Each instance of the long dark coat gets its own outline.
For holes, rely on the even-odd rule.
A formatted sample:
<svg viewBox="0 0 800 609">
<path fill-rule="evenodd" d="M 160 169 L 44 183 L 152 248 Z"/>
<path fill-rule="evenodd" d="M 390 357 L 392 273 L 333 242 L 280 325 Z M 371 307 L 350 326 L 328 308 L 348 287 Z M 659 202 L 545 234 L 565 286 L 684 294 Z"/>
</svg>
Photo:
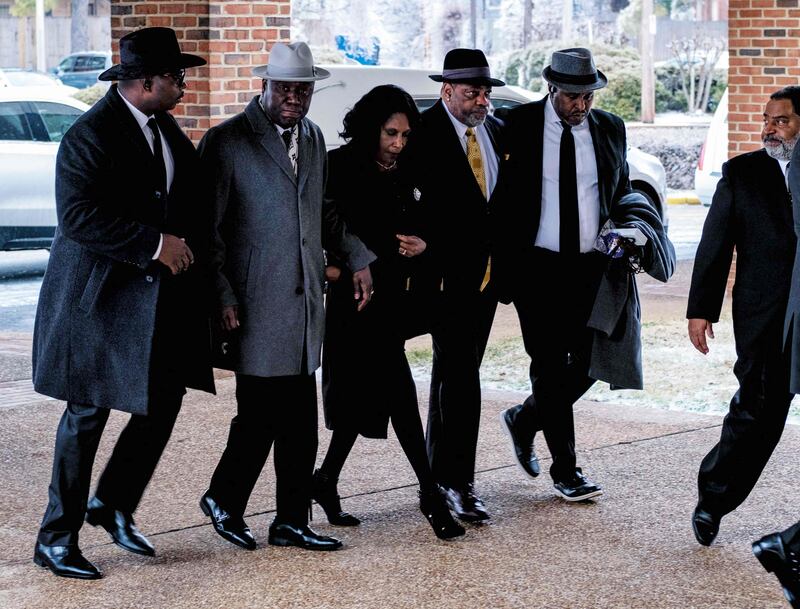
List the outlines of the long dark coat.
<svg viewBox="0 0 800 609">
<path fill-rule="evenodd" d="M 791 280 L 791 287 L 788 301 L 784 331 L 784 343 L 791 356 L 790 381 L 790 391 L 795 394 L 800 394 L 800 248 L 796 248 Z M 793 193 L 792 197 L 793 225 L 796 237 L 800 239 L 800 146 L 795 146 L 790 164 L 789 177 L 789 190 Z M 790 344 L 786 344 L 787 340 L 791 340 Z"/>
<path fill-rule="evenodd" d="M 205 302 L 203 215 L 193 184 L 196 179 L 196 150 L 169 113 L 159 112 L 155 116 L 174 157 L 175 175 L 168 197 L 160 192 L 152 153 L 142 131 L 113 85 L 106 95 L 77 120 L 61 141 L 56 166 L 56 200 L 58 224 L 40 294 L 35 323 L 33 347 L 33 379 L 36 392 L 81 404 L 146 415 L 154 339 L 176 357 L 171 363 L 185 386 L 214 392 L 209 345 L 208 318 Z M 173 277 L 165 266 L 152 260 L 162 232 L 185 238 L 197 258 L 189 271 Z M 156 337 L 156 307 L 160 309 L 159 333 Z"/>
<path fill-rule="evenodd" d="M 393 172 L 381 173 L 373 161 L 358 153 L 349 144 L 329 153 L 329 176 L 325 195 L 335 206 L 348 227 L 378 258 L 370 265 L 374 284 L 374 295 L 369 305 L 361 312 L 356 311 L 350 274 L 345 268 L 339 280 L 329 286 L 326 311 L 326 327 L 323 354 L 323 400 L 326 424 L 329 429 L 354 428 L 367 437 L 385 438 L 390 415 L 394 408 L 417 408 L 416 391 L 404 350 L 404 337 L 407 328 L 421 324 L 420 315 L 434 313 L 436 292 L 433 288 L 426 253 L 410 259 L 399 255 L 396 234 L 415 235 L 429 241 L 428 226 L 419 192 L 412 177 L 401 168 Z M 329 257 L 329 264 L 338 264 L 337 259 Z"/>
</svg>

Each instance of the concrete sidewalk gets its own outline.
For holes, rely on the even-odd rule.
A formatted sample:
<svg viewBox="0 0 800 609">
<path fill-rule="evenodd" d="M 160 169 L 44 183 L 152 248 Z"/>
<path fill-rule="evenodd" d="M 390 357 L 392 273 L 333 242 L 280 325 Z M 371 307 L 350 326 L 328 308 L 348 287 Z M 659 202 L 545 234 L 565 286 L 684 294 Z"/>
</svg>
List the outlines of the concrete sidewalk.
<svg viewBox="0 0 800 609">
<path fill-rule="evenodd" d="M 229 418 L 234 411 L 233 378 L 219 380 L 217 398 L 190 392 L 165 455 L 137 514 L 137 523 L 157 546 L 157 557 L 148 559 L 129 554 L 110 544 L 105 533 L 86 526 L 80 542 L 86 555 L 106 573 L 97 583 L 60 579 L 31 563 L 32 546 L 46 499 L 55 428 L 62 411 L 61 402 L 47 401 L 0 408 L 0 481 L 3 492 L 0 525 L 0 607 L 15 608 L 321 608 L 462 608 L 504 607 L 577 608 L 637 607 L 758 608 L 786 606 L 774 577 L 767 575 L 750 553 L 749 543 L 764 533 L 782 528 L 799 518 L 800 490 L 795 483 L 800 430 L 790 426 L 755 492 L 738 511 L 724 519 L 718 542 L 704 549 L 693 539 L 689 519 L 695 500 L 695 475 L 699 460 L 718 437 L 720 418 L 582 402 L 576 409 L 580 466 L 605 487 L 605 495 L 593 503 L 570 505 L 554 497 L 547 474 L 530 482 L 512 464 L 509 447 L 497 421 L 501 410 L 521 399 L 519 394 L 490 392 L 485 395 L 478 461 L 477 486 L 494 518 L 489 526 L 469 526 L 465 538 L 451 542 L 437 541 L 418 509 L 413 475 L 394 437 L 387 441 L 359 440 L 342 476 L 340 487 L 346 509 L 365 519 L 358 529 L 335 528 L 325 524 L 321 510 L 315 508 L 315 528 L 344 538 L 346 549 L 328 555 L 266 545 L 267 529 L 274 507 L 274 474 L 269 463 L 250 502 L 247 518 L 260 544 L 255 553 L 237 549 L 216 535 L 197 506 L 225 442 Z M 96 463 L 103 464 L 126 415 L 113 412 Z M 321 429 L 321 454 L 330 437 Z M 537 437 L 538 451 L 546 458 L 544 442 Z"/>
</svg>

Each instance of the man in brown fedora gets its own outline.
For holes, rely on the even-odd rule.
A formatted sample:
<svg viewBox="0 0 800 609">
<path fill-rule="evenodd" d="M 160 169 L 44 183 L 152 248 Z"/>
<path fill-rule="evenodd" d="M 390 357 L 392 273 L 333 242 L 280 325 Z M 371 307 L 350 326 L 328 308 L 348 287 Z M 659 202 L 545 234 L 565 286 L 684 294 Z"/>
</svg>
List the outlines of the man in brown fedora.
<svg viewBox="0 0 800 609">
<path fill-rule="evenodd" d="M 639 313 L 634 281 L 627 268 L 620 265 L 629 257 L 615 259 L 595 249 L 599 233 L 609 220 L 616 226 L 630 223 L 648 235 L 645 253 L 631 245 L 629 253 L 647 261 L 647 271 L 664 282 L 674 269 L 674 252 L 655 209 L 641 195 L 632 193 L 627 162 L 625 126 L 619 117 L 592 108 L 595 91 L 606 86 L 607 78 L 596 68 L 589 49 L 573 48 L 554 52 L 551 63 L 542 73 L 548 84 L 548 95 L 542 100 L 513 109 L 508 116 L 508 145 L 501 173 L 503 196 L 499 215 L 505 238 L 496 263 L 504 298 L 513 301 L 519 317 L 525 348 L 531 359 L 530 372 L 532 393 L 524 402 L 501 413 L 501 424 L 512 440 L 514 459 L 527 477 L 534 478 L 541 472 L 534 448 L 534 434 L 542 430 L 553 460 L 549 471 L 557 494 L 567 501 L 582 501 L 602 494 L 601 487 L 590 480 L 576 464 L 573 405 L 598 379 L 620 387 L 641 388 Z"/>
<path fill-rule="evenodd" d="M 419 170 L 422 197 L 433 217 L 435 258 L 442 300 L 434 315 L 431 331 L 433 342 L 433 363 L 426 439 L 432 470 L 456 516 L 465 521 L 478 522 L 487 520 L 489 515 L 474 488 L 475 459 L 481 410 L 479 368 L 497 305 L 497 298 L 490 272 L 490 240 L 487 228 L 497 181 L 503 124 L 490 114 L 492 87 L 504 85 L 503 81 L 492 78 L 486 58 L 481 50 L 459 48 L 446 53 L 442 74 L 430 75 L 431 80 L 442 83 L 440 100 L 422 114 L 422 124 L 411 134 L 410 153 Z"/>
<path fill-rule="evenodd" d="M 33 561 L 60 576 L 87 579 L 100 578 L 100 571 L 81 554 L 77 538 L 84 518 L 92 525 L 104 527 L 118 547 L 152 557 L 155 549 L 136 527 L 132 517 L 169 438 L 187 387 L 214 392 L 206 314 L 196 304 L 204 292 L 202 214 L 198 214 L 195 182 L 197 163 L 195 148 L 169 113 L 184 95 L 184 69 L 206 64 L 202 58 L 181 52 L 173 29 L 145 28 L 120 39 L 120 62 L 99 76 L 101 80 L 118 80 L 101 100 L 77 120 L 61 141 L 56 166 L 57 228 L 39 298 L 33 341 L 33 380 L 36 391 L 67 402 L 56 437 L 49 501 L 38 535 Z M 96 451 L 111 408 L 131 413 L 87 507 L 91 473 Z"/>
<path fill-rule="evenodd" d="M 311 550 L 336 550 L 343 544 L 337 539 L 317 534 L 308 525 L 312 475 L 317 451 L 317 407 L 315 371 L 319 366 L 324 319 L 323 299 L 324 269 L 323 246 L 336 254 L 353 272 L 355 303 L 362 309 L 371 297 L 371 277 L 368 265 L 376 257 L 345 230 L 323 198 L 327 150 L 320 129 L 306 118 L 316 81 L 329 77 L 329 72 L 314 65 L 310 48 L 303 43 L 277 43 L 272 47 L 268 65 L 255 67 L 252 74 L 262 78 L 261 95 L 254 97 L 242 113 L 209 130 L 200 145 L 201 161 L 213 212 L 211 268 L 219 320 L 233 346 L 221 366 L 236 371 L 237 416 L 232 420 L 227 444 L 200 505 L 221 537 L 245 549 L 255 549 L 256 541 L 244 519 L 247 502 L 274 443 L 278 510 L 269 530 L 268 543 L 280 546 L 295 546 Z"/>
</svg>

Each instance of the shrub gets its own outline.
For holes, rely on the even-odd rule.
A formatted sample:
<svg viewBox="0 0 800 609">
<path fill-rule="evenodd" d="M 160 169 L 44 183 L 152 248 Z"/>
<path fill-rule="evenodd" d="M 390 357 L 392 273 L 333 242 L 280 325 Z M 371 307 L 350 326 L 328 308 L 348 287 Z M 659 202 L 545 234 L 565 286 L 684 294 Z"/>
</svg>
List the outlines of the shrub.
<svg viewBox="0 0 800 609">
<path fill-rule="evenodd" d="M 78 91 L 72 96 L 85 104 L 92 105 L 106 94 L 108 88 L 106 85 L 98 83 L 90 87 Z"/>
</svg>

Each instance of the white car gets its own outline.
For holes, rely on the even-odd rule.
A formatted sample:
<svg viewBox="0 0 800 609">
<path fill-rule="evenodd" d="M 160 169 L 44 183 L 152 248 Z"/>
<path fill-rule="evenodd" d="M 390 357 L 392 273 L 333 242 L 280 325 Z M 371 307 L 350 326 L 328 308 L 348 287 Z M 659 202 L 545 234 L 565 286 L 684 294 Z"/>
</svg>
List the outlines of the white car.
<svg viewBox="0 0 800 609">
<path fill-rule="evenodd" d="M 55 207 L 55 162 L 59 144 L 64 134 L 80 115 L 88 109 L 87 105 L 50 87 L 0 87 L 0 250 L 45 248 L 50 246 L 57 222 Z"/>
<path fill-rule="evenodd" d="M 60 93 L 66 95 L 72 95 L 78 91 L 77 88 L 65 85 L 57 78 L 49 74 L 32 70 L 16 68 L 0 68 L 0 87 L 56 87 Z"/>
<path fill-rule="evenodd" d="M 430 79 L 428 74 L 435 74 L 436 70 L 334 64 L 323 66 L 331 72 L 331 77 L 317 83 L 308 117 L 321 128 L 328 149 L 336 148 L 345 142 L 339 137 L 344 116 L 363 95 L 376 86 L 384 84 L 394 84 L 406 90 L 414 99 L 420 110 L 426 110 L 438 100 L 441 84 Z M 668 223 L 666 201 L 666 176 L 663 166 L 658 159 L 635 148 L 629 148 L 628 155 L 631 182 L 634 189 L 642 193 L 653 203 L 660 213 L 665 225 Z M 543 95 L 515 86 L 493 87 L 491 100 L 494 111 L 505 109 L 540 99 Z"/>
<path fill-rule="evenodd" d="M 722 164 L 728 160 L 728 91 L 726 88 L 715 111 L 699 156 L 698 165 L 695 171 L 695 192 L 703 205 L 710 206 L 717 184 L 722 174 Z"/>
</svg>

